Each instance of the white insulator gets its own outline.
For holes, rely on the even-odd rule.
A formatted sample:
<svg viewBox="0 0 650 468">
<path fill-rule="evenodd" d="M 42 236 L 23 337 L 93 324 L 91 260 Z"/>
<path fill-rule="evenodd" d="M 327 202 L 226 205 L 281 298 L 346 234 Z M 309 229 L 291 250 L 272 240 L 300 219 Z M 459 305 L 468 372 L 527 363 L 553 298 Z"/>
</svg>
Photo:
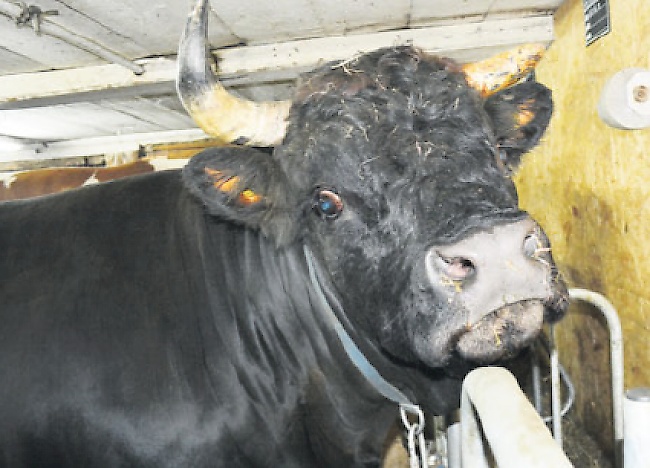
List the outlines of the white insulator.
<svg viewBox="0 0 650 468">
<path fill-rule="evenodd" d="M 650 71 L 642 68 L 630 68 L 619 71 L 604 86 L 598 106 L 599 117 L 609 126 L 620 129 L 640 129 L 650 127 Z"/>
<path fill-rule="evenodd" d="M 650 388 L 642 387 L 627 390 L 624 402 L 624 468 L 647 468 L 650 464 Z"/>
</svg>

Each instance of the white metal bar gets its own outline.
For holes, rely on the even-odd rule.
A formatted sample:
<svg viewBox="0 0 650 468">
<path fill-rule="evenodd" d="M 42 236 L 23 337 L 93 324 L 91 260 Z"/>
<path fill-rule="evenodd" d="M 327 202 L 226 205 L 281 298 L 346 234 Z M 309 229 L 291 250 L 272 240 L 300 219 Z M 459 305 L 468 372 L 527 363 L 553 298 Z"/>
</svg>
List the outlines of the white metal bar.
<svg viewBox="0 0 650 468">
<path fill-rule="evenodd" d="M 538 353 L 538 345 L 534 344 L 531 348 L 531 366 L 532 370 L 533 390 L 533 400 L 535 408 L 538 414 L 542 415 L 543 410 L 541 390 L 541 372 Z"/>
<path fill-rule="evenodd" d="M 454 422 L 447 428 L 447 446 L 448 468 L 462 468 L 462 463 L 461 422 Z"/>
<path fill-rule="evenodd" d="M 574 300 L 581 300 L 589 303 L 595 306 L 604 315 L 609 328 L 610 338 L 611 379 L 613 402 L 614 441 L 615 463 L 616 468 L 622 468 L 623 462 L 624 413 L 623 412 L 624 390 L 624 363 L 622 330 L 620 320 L 614 307 L 605 297 L 598 293 L 584 289 L 574 288 L 569 290 L 570 298 Z"/>
<path fill-rule="evenodd" d="M 550 360 L 551 382 L 551 401 L 552 419 L 553 437 L 560 447 L 562 447 L 561 407 L 561 385 L 559 371 L 559 354 L 557 346 L 555 344 L 555 327 L 551 324 L 549 336 L 550 344 Z"/>
<path fill-rule="evenodd" d="M 484 446 L 483 434 L 489 446 L 489 450 L 499 468 L 568 468 L 573 466 L 561 449 L 553 439 L 548 429 L 518 385 L 516 379 L 505 369 L 498 367 L 484 367 L 473 370 L 464 380 L 461 401 L 462 461 L 462 468 L 486 468 L 490 467 Z"/>
<path fill-rule="evenodd" d="M 624 425 L 625 440 L 624 441 L 624 464 L 625 468 L 642 468 L 647 467 L 650 460 L 650 388 L 644 387 L 637 387 L 627 391 L 624 403 L 624 414 L 625 418 Z"/>
</svg>

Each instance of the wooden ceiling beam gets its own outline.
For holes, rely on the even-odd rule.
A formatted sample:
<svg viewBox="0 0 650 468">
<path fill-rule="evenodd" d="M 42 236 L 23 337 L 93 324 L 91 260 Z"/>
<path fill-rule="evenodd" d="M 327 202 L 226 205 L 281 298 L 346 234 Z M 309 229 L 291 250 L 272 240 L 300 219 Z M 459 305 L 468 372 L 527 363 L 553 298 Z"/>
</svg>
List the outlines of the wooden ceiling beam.
<svg viewBox="0 0 650 468">
<path fill-rule="evenodd" d="M 0 152 L 0 172 L 50 167 L 58 167 L 62 165 L 83 165 L 83 158 L 89 158 L 99 164 L 105 156 L 123 153 L 138 152 L 142 146 L 173 142 L 193 142 L 205 140 L 210 140 L 210 136 L 198 129 L 185 130 L 136 134 L 106 137 L 99 137 L 53 142 L 46 144 L 25 144 L 22 148 L 12 151 Z M 72 158 L 72 162 L 68 164 L 57 160 L 63 158 Z"/>
<path fill-rule="evenodd" d="M 344 59 L 382 47 L 395 45 L 412 44 L 430 52 L 448 56 L 463 62 L 481 59 L 507 47 L 528 42 L 550 43 L 553 39 L 553 18 L 549 13 L 537 16 L 492 20 L 365 34 L 320 38 L 254 46 L 221 49 L 215 51 L 219 64 L 219 71 L 225 86 L 253 86 L 265 83 L 293 80 L 301 73 L 327 61 Z M 172 58 L 156 58 L 137 61 L 146 71 L 138 76 L 121 66 L 113 64 L 43 72 L 0 76 L 0 109 L 14 109 L 99 100 L 114 97 L 150 96 L 173 93 L 176 74 L 176 61 Z"/>
</svg>

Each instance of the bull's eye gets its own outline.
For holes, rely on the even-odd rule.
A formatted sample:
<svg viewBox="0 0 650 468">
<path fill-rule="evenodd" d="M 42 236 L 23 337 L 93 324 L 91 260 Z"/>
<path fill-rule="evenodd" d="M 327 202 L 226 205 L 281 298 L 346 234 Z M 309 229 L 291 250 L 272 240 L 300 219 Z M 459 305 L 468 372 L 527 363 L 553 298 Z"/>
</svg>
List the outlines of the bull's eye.
<svg viewBox="0 0 650 468">
<path fill-rule="evenodd" d="M 335 219 L 340 215 L 343 210 L 343 203 L 341 198 L 335 191 L 334 189 L 321 189 L 316 192 L 313 203 L 314 210 L 324 219 Z"/>
</svg>

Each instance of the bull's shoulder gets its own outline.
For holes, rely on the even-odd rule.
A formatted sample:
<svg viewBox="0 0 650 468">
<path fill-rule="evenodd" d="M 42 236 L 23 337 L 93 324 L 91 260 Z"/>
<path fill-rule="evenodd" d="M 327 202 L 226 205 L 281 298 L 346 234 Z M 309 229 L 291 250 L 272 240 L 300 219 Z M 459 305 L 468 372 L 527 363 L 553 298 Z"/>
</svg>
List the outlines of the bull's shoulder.
<svg viewBox="0 0 650 468">
<path fill-rule="evenodd" d="M 161 242 L 167 239 L 171 230 L 187 235 L 192 232 L 193 219 L 201 214 L 201 207 L 185 192 L 178 172 L 161 172 L 85 187 L 62 193 L 25 200 L 0 203 L 0 250 L 5 255 L 0 261 L 0 269 L 10 275 L 17 268 L 38 270 L 39 265 L 51 265 L 62 262 L 75 271 L 82 271 L 90 256 L 110 258 L 112 262 L 133 257 L 148 259 L 147 252 L 162 251 L 168 247 Z"/>
<path fill-rule="evenodd" d="M 7 222 L 34 217 L 49 218 L 54 216 L 64 220 L 77 212 L 87 209 L 95 212 L 99 215 L 100 211 L 113 208 L 118 209 L 127 204 L 131 210 L 137 209 L 141 204 L 145 208 L 150 209 L 162 205 L 179 196 L 183 189 L 180 179 L 180 171 L 175 170 L 156 173 L 149 173 L 98 184 L 84 186 L 63 192 L 45 195 L 34 198 L 0 202 L 0 218 Z M 156 199 L 158 203 L 150 203 Z"/>
</svg>

